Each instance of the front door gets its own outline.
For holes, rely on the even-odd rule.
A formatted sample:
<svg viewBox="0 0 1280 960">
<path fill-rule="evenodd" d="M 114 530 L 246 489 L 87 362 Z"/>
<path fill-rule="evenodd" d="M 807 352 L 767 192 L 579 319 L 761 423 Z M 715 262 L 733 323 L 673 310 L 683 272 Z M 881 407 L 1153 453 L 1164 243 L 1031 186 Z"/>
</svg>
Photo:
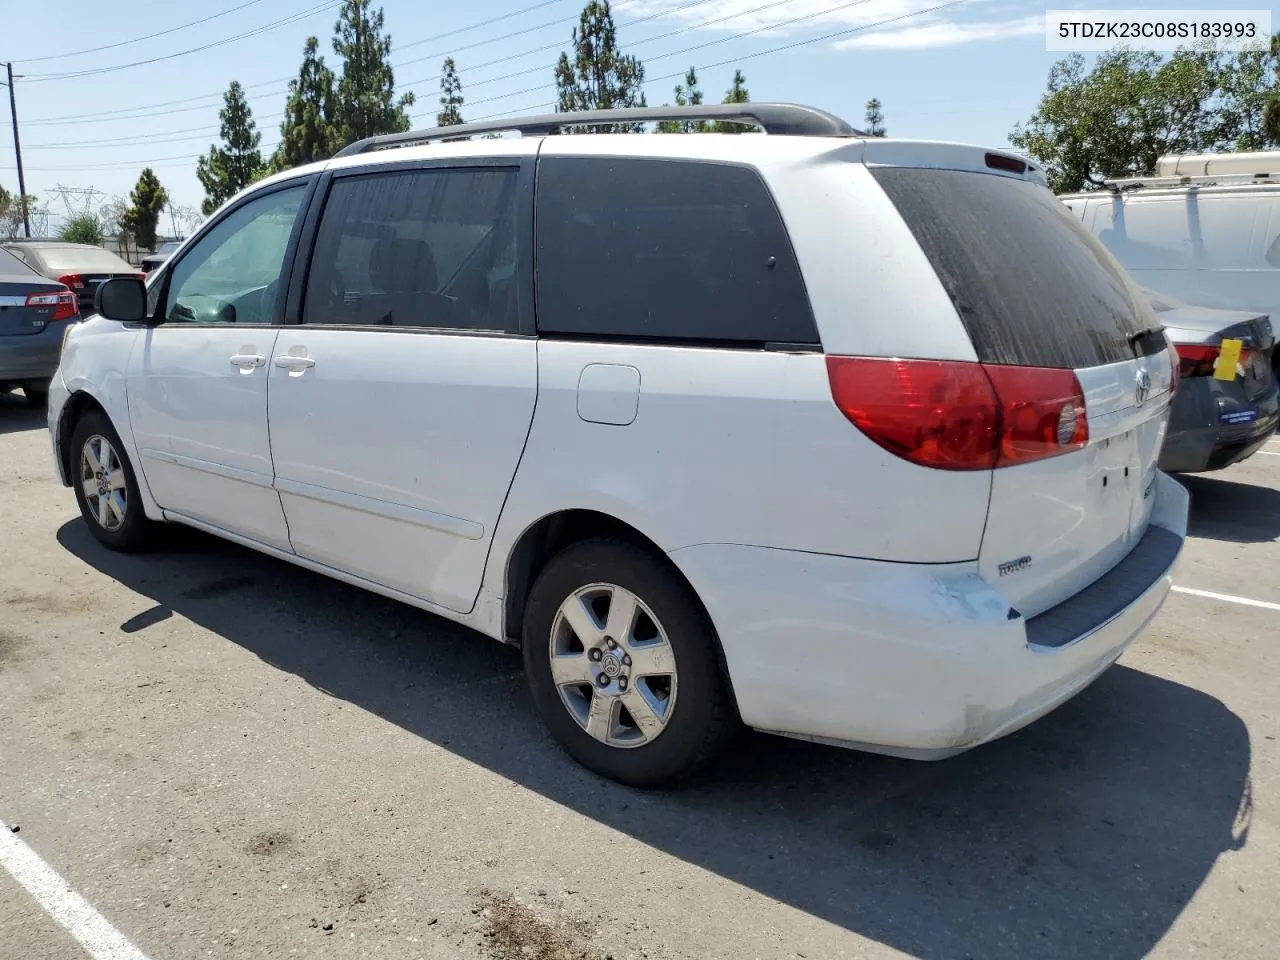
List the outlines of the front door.
<svg viewBox="0 0 1280 960">
<path fill-rule="evenodd" d="M 156 309 L 161 322 L 145 332 L 132 354 L 128 378 L 130 416 L 144 474 L 157 503 L 165 510 L 287 551 L 290 545 L 283 512 L 275 489 L 267 429 L 268 366 L 279 328 L 273 322 L 283 299 L 282 269 L 307 188 L 303 182 L 253 196 L 227 212 L 166 269 L 167 277 L 160 277 Z"/>
<path fill-rule="evenodd" d="M 537 392 L 536 340 L 518 333 L 531 305 L 531 160 L 518 159 L 464 168 L 429 167 L 335 176 L 321 217 L 302 304 L 301 324 L 282 327 L 270 369 L 269 424 L 276 479 L 296 554 L 459 612 L 469 612 L 478 592 L 491 539 L 528 434 Z"/>
</svg>

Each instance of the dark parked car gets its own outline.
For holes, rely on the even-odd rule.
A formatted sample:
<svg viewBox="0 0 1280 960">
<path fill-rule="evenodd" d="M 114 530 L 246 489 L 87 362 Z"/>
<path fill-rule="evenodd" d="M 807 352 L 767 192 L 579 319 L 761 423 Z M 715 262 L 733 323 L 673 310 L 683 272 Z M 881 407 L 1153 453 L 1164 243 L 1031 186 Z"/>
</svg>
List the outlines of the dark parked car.
<svg viewBox="0 0 1280 960">
<path fill-rule="evenodd" d="M 45 277 L 63 283 L 77 295 L 81 315 L 92 313 L 95 289 L 105 280 L 120 276 L 138 277 L 143 275 L 126 261 L 110 251 L 94 245 L 54 241 L 17 240 L 4 242 L 3 247 Z"/>
<path fill-rule="evenodd" d="M 43 405 L 47 397 L 49 382 L 58 365 L 62 340 L 67 326 L 80 318 L 76 297 L 66 285 L 43 277 L 17 258 L 0 248 L 0 393 L 20 386 L 32 405 Z"/>
<path fill-rule="evenodd" d="M 1171 472 L 1200 472 L 1220 469 L 1247 459 L 1263 446 L 1276 429 L 1279 419 L 1277 382 L 1273 364 L 1275 338 L 1270 318 L 1262 314 L 1197 307 L 1148 290 L 1147 295 L 1179 358 L 1179 383 L 1159 464 L 1161 469 Z M 1235 363 L 1222 362 L 1224 342 L 1239 341 L 1239 356 Z"/>
<path fill-rule="evenodd" d="M 155 252 L 142 257 L 140 262 L 143 272 L 148 276 L 161 266 L 181 246 L 182 240 L 174 240 L 163 243 Z"/>
</svg>

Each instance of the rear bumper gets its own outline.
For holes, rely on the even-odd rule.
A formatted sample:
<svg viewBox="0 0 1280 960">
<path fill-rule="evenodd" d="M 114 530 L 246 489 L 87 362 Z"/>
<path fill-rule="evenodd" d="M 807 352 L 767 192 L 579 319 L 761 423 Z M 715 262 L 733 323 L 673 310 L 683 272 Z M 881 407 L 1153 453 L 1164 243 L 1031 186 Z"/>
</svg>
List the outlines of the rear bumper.
<svg viewBox="0 0 1280 960">
<path fill-rule="evenodd" d="M 70 480 L 66 473 L 64 458 L 61 454 L 61 445 L 67 439 L 60 436 L 63 412 L 70 397 L 70 393 L 64 381 L 60 370 L 56 370 L 49 384 L 47 408 L 47 421 L 51 443 L 56 474 L 63 486 L 70 486 Z"/>
<path fill-rule="evenodd" d="M 1280 422 L 1280 395 L 1275 384 L 1259 397 L 1248 399 L 1238 384 L 1225 384 L 1207 377 L 1184 381 L 1175 400 L 1169 426 L 1159 460 L 1159 468 L 1167 472 L 1201 472 L 1221 469 L 1249 458 L 1275 433 Z M 1232 413 L 1241 410 L 1256 411 L 1256 420 L 1243 424 L 1221 423 L 1222 412 Z"/>
<path fill-rule="evenodd" d="M 1083 603 L 1071 600 L 1027 622 L 977 573 L 977 564 L 912 565 L 722 544 L 687 547 L 670 554 L 705 602 L 720 637 L 743 722 L 760 730 L 922 759 L 940 759 L 1003 736 L 1030 723 L 1080 691 L 1117 660 L 1161 608 L 1172 584 L 1172 571 L 1186 531 L 1188 493 L 1166 475 L 1158 474 L 1151 525 L 1164 544 L 1144 566 L 1123 563 L 1084 592 L 1097 591 Z"/>
<path fill-rule="evenodd" d="M 37 381 L 49 381 L 58 365 L 61 341 L 69 321 L 60 321 L 48 324 L 41 332 L 28 335 L 0 337 L 0 382 Z"/>
</svg>

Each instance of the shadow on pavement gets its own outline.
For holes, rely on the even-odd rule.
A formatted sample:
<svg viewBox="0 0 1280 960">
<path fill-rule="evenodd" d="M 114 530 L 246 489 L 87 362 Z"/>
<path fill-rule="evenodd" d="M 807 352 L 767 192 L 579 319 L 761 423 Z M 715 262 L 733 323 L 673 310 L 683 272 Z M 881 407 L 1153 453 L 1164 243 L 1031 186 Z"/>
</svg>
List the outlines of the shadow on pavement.
<svg viewBox="0 0 1280 960">
<path fill-rule="evenodd" d="M 58 530 L 65 549 L 156 604 L 121 627 L 136 631 L 176 611 L 284 671 L 597 821 L 771 898 L 918 957 L 954 960 L 1002 957 L 1142 957 L 1160 940 L 1222 854 L 1248 842 L 1250 745 L 1244 724 L 1219 701 L 1196 690 L 1123 667 L 1114 668 L 1078 697 L 1022 733 L 950 761 L 930 765 L 748 734 L 703 782 L 668 793 L 643 793 L 605 782 L 572 764 L 544 733 L 525 694 L 518 652 L 440 619 L 204 535 L 182 533 L 162 556 L 120 556 L 103 551 L 77 519 Z"/>
<path fill-rule="evenodd" d="M 0 435 L 38 429 L 47 428 L 47 417 L 45 409 L 31 406 L 22 394 L 16 392 L 0 393 Z"/>
<path fill-rule="evenodd" d="M 1181 475 L 1176 478 L 1190 492 L 1191 500 L 1188 532 L 1191 536 L 1239 543 L 1267 542 L 1280 537 L 1280 490 L 1272 487 L 1237 482 L 1208 475 Z"/>
</svg>

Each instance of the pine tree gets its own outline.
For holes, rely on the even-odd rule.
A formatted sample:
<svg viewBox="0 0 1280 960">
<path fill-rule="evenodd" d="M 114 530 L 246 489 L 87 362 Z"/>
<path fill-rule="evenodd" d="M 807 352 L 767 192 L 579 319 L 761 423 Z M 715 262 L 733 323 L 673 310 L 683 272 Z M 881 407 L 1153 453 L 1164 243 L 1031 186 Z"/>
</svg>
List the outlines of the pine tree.
<svg viewBox="0 0 1280 960">
<path fill-rule="evenodd" d="M 349 143 L 375 135 L 407 131 L 411 127 L 407 110 L 414 102 L 414 94 L 406 93 L 396 99 L 393 69 L 389 63 L 392 41 L 389 35 L 383 36 L 384 19 L 381 7 L 372 12 L 370 0 L 343 0 L 333 39 L 333 51 L 343 59 L 343 73 L 337 87 L 336 119 L 343 143 Z"/>
<path fill-rule="evenodd" d="M 453 58 L 449 57 L 444 60 L 440 81 L 441 93 L 440 101 L 441 109 L 436 116 L 437 126 L 450 126 L 464 123 L 461 111 L 464 99 L 461 91 L 462 87 Z"/>
<path fill-rule="evenodd" d="M 675 106 L 695 106 L 703 104 L 703 94 L 699 88 L 695 68 L 690 67 L 684 79 L 684 85 L 678 84 L 674 89 Z M 664 133 L 697 133 L 704 132 L 710 127 L 706 121 L 663 121 L 658 124 L 658 131 Z"/>
<path fill-rule="evenodd" d="M 641 107 L 646 105 L 643 89 L 644 67 L 635 57 L 622 55 L 617 49 L 616 30 L 608 0 L 591 0 L 581 13 L 579 25 L 572 33 L 573 59 L 566 53 L 561 54 L 555 72 L 558 101 L 557 112 Z M 583 132 L 641 132 L 644 124 L 617 124 L 610 126 L 585 127 Z"/>
<path fill-rule="evenodd" d="M 881 137 L 886 136 L 882 106 L 878 99 L 874 98 L 865 103 L 865 132 L 872 136 Z"/>
<path fill-rule="evenodd" d="M 317 56 L 318 38 L 309 36 L 304 46 L 304 56 L 297 79 L 290 80 L 284 118 L 281 124 L 281 141 L 272 160 L 273 171 L 284 170 L 329 158 L 340 146 L 339 132 L 335 118 L 336 104 L 335 77 L 325 64 L 323 57 Z"/>
<path fill-rule="evenodd" d="M 202 211 L 207 216 L 257 178 L 265 166 L 259 149 L 261 140 L 239 81 L 232 81 L 224 97 L 224 106 L 219 114 L 221 123 L 220 130 L 223 146 L 211 145 L 208 155 L 199 159 L 196 175 L 207 193 L 202 205 Z"/>
<path fill-rule="evenodd" d="M 158 224 L 162 212 L 169 200 L 167 192 L 152 169 L 148 167 L 143 170 L 130 196 L 130 205 L 119 218 L 119 226 L 133 234 L 135 241 L 140 248 L 155 250 Z"/>
<path fill-rule="evenodd" d="M 727 104 L 738 104 L 750 102 L 750 96 L 746 86 L 745 75 L 739 70 L 735 69 L 731 87 L 726 93 L 722 103 Z M 731 122 L 719 122 L 714 125 L 715 132 L 724 133 L 741 133 L 754 128 L 752 126 Z"/>
</svg>

